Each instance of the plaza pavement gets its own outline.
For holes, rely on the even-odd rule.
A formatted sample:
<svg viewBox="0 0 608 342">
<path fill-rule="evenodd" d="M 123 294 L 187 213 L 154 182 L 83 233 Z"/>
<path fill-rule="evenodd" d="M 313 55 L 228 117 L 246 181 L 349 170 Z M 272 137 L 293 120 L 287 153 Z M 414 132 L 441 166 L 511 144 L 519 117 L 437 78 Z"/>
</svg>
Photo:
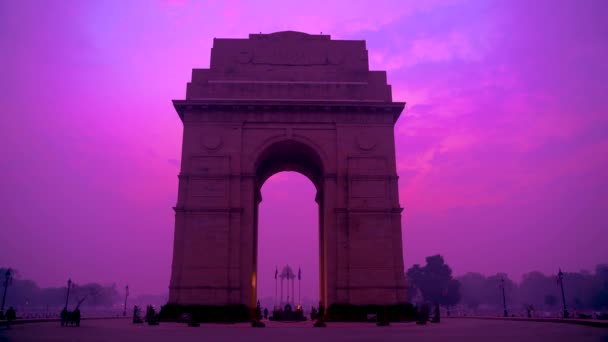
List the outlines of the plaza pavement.
<svg viewBox="0 0 608 342">
<path fill-rule="evenodd" d="M 260 341 L 311 342 L 334 341 L 414 341 L 418 342 L 431 341 L 512 341 L 518 342 L 533 341 L 597 341 L 608 341 L 608 329 L 559 323 L 490 320 L 464 319 L 451 319 L 447 318 L 440 323 L 421 326 L 411 323 L 393 323 L 388 327 L 378 327 L 374 324 L 354 323 L 330 323 L 327 328 L 313 328 L 311 322 L 290 323 L 268 322 L 266 328 L 253 328 L 248 324 L 203 324 L 199 327 L 189 327 L 184 324 L 174 323 L 162 323 L 158 326 L 134 325 L 128 320 L 94 320 L 82 321 L 81 327 L 60 327 L 58 322 L 50 322 L 15 325 L 8 329 L 0 327 L 0 342 L 11 341 L 38 342 L 71 341 L 86 342 L 117 341 L 134 342 L 139 341 L 148 342 L 167 341 L 171 342 L 208 341 L 242 341 L 253 342 Z"/>
</svg>

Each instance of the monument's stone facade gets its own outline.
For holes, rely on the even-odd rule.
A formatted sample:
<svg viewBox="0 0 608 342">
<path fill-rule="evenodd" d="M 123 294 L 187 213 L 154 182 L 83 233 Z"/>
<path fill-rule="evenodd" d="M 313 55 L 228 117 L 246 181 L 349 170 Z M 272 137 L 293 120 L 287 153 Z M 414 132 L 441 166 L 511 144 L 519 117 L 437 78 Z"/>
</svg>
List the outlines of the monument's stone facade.
<svg viewBox="0 0 608 342">
<path fill-rule="evenodd" d="M 173 260 L 169 304 L 188 305 L 222 305 L 242 304 L 252 308 L 256 302 L 257 229 L 260 188 L 269 177 L 280 171 L 298 171 L 311 179 L 317 190 L 316 200 L 319 206 L 320 292 L 324 304 L 383 305 L 405 302 L 405 292 L 401 224 L 401 209 L 399 204 L 394 141 L 394 125 L 404 107 L 404 103 L 393 102 L 385 71 L 369 71 L 365 41 L 331 40 L 329 35 L 312 35 L 288 31 L 269 34 L 251 34 L 248 39 L 214 39 L 209 69 L 194 69 L 187 87 L 186 99 L 172 101 L 184 125 L 181 167 L 176 214 Z"/>
</svg>

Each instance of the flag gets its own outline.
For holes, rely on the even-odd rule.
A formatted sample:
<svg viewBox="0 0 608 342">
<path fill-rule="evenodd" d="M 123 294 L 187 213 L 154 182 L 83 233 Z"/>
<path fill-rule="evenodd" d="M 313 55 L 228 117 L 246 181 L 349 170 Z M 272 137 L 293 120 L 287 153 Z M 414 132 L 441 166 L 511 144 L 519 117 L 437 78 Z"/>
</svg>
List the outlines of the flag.
<svg viewBox="0 0 608 342">
<path fill-rule="evenodd" d="M 557 278 L 557 285 L 558 285 L 562 284 L 562 280 L 563 274 L 560 267 Z"/>
<path fill-rule="evenodd" d="M 126 289 L 126 296 L 129 296 L 129 286 L 127 285 L 125 289 Z"/>
<path fill-rule="evenodd" d="M 279 267 L 275 268 L 275 274 L 274 278 L 277 279 L 278 273 L 278 268 Z"/>
<path fill-rule="evenodd" d="M 299 266 L 298 275 L 298 280 L 301 280 L 301 270 Z"/>
</svg>

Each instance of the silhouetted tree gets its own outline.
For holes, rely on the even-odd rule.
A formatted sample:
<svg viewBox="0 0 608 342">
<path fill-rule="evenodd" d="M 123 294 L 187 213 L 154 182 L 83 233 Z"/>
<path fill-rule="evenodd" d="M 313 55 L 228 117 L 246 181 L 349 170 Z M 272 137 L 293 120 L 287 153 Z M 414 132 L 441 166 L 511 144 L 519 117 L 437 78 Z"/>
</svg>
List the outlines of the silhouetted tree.
<svg viewBox="0 0 608 342">
<path fill-rule="evenodd" d="M 460 299 L 460 285 L 458 281 L 452 277 L 452 270 L 444 261 L 442 255 L 434 255 L 426 258 L 426 264 L 423 268 L 416 264 L 407 271 L 407 278 L 410 283 L 410 286 L 419 291 L 425 301 L 437 304 L 450 306 L 458 303 Z"/>
<path fill-rule="evenodd" d="M 45 306 L 56 307 L 65 305 L 66 287 L 48 288 L 40 288 L 33 280 L 21 279 L 18 272 L 13 272 L 12 282 L 8 290 L 6 302 L 6 306 L 10 305 L 21 307 L 37 307 Z M 119 296 L 115 285 L 109 286 L 105 286 L 95 283 L 90 283 L 81 286 L 75 283 L 71 291 L 69 304 L 73 309 L 79 300 L 87 296 L 87 300 L 84 301 L 82 305 L 87 306 L 95 306 L 108 307 L 120 301 L 121 297 Z M 7 268 L 0 268 L 0 275 L 5 273 Z"/>
</svg>

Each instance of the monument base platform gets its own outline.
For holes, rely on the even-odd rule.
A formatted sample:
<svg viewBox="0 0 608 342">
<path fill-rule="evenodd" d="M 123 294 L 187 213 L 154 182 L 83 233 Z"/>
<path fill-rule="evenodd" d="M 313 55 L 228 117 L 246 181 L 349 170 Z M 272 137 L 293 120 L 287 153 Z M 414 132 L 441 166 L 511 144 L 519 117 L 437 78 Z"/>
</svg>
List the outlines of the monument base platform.
<svg viewBox="0 0 608 342">
<path fill-rule="evenodd" d="M 326 317 L 326 321 L 350 321 L 359 322 L 378 321 L 385 317 L 386 317 L 385 321 L 396 322 L 415 321 L 417 316 L 417 308 L 413 305 L 409 303 L 400 303 L 402 304 L 384 305 L 361 305 L 339 304 L 332 304 L 327 311 Z"/>
<path fill-rule="evenodd" d="M 195 322 L 237 323 L 242 322 L 250 322 L 252 318 L 252 311 L 248 306 L 240 304 L 236 305 L 213 306 L 199 305 L 183 305 L 169 303 L 161 307 L 160 316 L 160 320 L 175 321 L 179 320 L 182 315 L 187 314 L 191 316 Z"/>
<path fill-rule="evenodd" d="M 307 320 L 303 313 L 303 311 L 299 310 L 293 311 L 289 311 L 275 310 L 272 315 L 269 319 L 272 321 L 305 321 Z"/>
</svg>

